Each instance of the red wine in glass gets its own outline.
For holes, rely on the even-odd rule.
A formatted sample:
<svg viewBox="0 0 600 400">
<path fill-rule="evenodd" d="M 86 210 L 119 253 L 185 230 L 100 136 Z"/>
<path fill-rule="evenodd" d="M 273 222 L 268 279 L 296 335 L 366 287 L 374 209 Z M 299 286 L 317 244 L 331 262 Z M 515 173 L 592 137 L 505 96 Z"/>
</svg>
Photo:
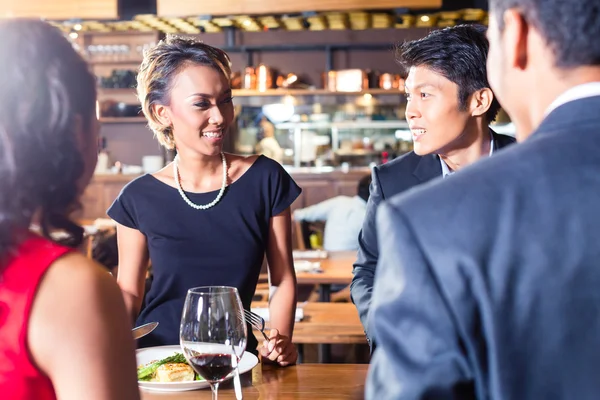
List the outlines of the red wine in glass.
<svg viewBox="0 0 600 400">
<path fill-rule="evenodd" d="M 228 377 L 235 369 L 245 350 L 247 339 L 247 329 L 243 314 L 243 307 L 236 288 L 211 286 L 190 289 L 187 294 L 181 321 L 180 332 L 180 344 L 187 361 L 194 370 L 212 386 L 213 400 L 217 400 L 219 383 Z"/>
<path fill-rule="evenodd" d="M 220 381 L 226 378 L 233 370 L 232 358 L 236 355 L 228 354 L 202 354 L 191 358 L 189 360 L 190 365 L 196 370 L 201 377 L 208 381 Z"/>
</svg>

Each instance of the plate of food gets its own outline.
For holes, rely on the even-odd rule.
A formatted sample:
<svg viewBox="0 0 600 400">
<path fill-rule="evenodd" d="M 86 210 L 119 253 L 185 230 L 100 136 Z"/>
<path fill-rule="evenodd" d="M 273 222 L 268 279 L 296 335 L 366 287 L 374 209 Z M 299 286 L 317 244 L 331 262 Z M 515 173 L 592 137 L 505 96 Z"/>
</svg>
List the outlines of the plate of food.
<svg viewBox="0 0 600 400">
<path fill-rule="evenodd" d="M 296 273 L 319 273 L 324 272 L 322 271 L 320 262 L 315 262 L 307 260 L 294 260 L 294 266 Z"/>
<path fill-rule="evenodd" d="M 177 345 L 163 346 L 144 348 L 136 350 L 138 381 L 139 387 L 148 390 L 170 392 L 185 391 L 201 389 L 210 387 L 209 383 L 202 378 L 198 376 L 187 362 L 183 354 L 181 347 Z M 259 363 L 258 358 L 253 354 L 245 351 L 238 365 L 240 374 L 250 371 Z M 230 379 L 234 374 L 230 374 L 226 379 Z"/>
</svg>

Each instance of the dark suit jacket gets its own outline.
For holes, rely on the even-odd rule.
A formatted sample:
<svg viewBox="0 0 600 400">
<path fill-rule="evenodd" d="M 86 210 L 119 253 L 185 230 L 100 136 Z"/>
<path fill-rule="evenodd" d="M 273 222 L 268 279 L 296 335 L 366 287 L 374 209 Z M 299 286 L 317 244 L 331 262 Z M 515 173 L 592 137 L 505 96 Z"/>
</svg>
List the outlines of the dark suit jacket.
<svg viewBox="0 0 600 400">
<path fill-rule="evenodd" d="M 600 248 L 598 229 L 600 221 L 600 96 L 569 102 L 553 111 L 529 139 L 463 170 L 450 179 L 431 182 L 414 191 L 392 198 L 379 208 L 377 219 L 381 249 L 369 326 L 377 344 L 367 382 L 367 399 L 532 399 L 600 399 Z"/>
<path fill-rule="evenodd" d="M 358 310 L 360 318 L 368 337 L 367 317 L 370 306 L 376 266 L 379 255 L 377 239 L 377 233 L 375 227 L 375 215 L 377 208 L 381 202 L 397 194 L 422 184 L 442 175 L 442 171 L 438 155 L 417 156 L 414 152 L 410 152 L 390 162 L 374 168 L 372 172 L 372 181 L 365 219 L 359 237 L 359 248 L 357 258 L 353 270 L 354 275 L 351 285 L 351 297 Z M 496 151 L 515 142 L 514 138 L 492 132 Z"/>
</svg>

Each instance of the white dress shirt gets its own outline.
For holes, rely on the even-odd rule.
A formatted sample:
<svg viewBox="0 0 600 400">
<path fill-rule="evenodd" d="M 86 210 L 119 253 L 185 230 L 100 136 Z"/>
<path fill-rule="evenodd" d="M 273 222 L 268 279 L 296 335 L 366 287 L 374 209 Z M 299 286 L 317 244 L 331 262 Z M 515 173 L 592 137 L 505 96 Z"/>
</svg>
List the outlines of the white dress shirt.
<svg viewBox="0 0 600 400">
<path fill-rule="evenodd" d="M 442 158 L 438 156 L 440 160 L 442 170 L 443 178 L 447 176 L 451 175 L 456 171 L 452 171 L 442 159 Z M 489 156 L 491 156 L 494 150 L 494 139 L 492 134 L 490 130 L 490 149 Z"/>
<path fill-rule="evenodd" d="M 330 251 L 358 250 L 358 237 L 365 217 L 367 201 L 358 196 L 351 197 L 347 196 L 337 196 L 306 208 L 295 210 L 293 214 L 295 220 L 300 221 L 325 221 L 323 244 L 325 250 Z"/>
<path fill-rule="evenodd" d="M 553 101 L 545 112 L 545 117 L 558 107 L 567 103 L 573 101 L 589 97 L 600 96 L 600 82 L 591 82 L 584 84 L 578 85 L 571 88 L 564 92 L 560 95 Z"/>
</svg>

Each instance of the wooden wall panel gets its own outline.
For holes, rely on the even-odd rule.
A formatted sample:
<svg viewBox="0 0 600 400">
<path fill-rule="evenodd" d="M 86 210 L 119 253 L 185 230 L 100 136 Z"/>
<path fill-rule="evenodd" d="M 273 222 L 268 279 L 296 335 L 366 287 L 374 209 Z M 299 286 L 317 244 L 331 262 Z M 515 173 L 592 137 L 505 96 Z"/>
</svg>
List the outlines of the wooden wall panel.
<svg viewBox="0 0 600 400">
<path fill-rule="evenodd" d="M 263 14 L 310 11 L 341 11 L 374 9 L 416 8 L 420 9 L 431 8 L 440 8 L 443 0 L 372 0 L 367 3 L 362 0 L 305 0 L 301 2 L 294 0 L 221 0 L 217 1 L 211 0 L 157 0 L 157 15 L 162 16 L 183 16 L 206 15 L 230 15 Z"/>
<path fill-rule="evenodd" d="M 52 20 L 64 20 L 76 18 L 85 19 L 114 19 L 118 18 L 118 0 L 0 0 L 0 17 L 29 17 L 36 18 L 40 17 Z"/>
</svg>

